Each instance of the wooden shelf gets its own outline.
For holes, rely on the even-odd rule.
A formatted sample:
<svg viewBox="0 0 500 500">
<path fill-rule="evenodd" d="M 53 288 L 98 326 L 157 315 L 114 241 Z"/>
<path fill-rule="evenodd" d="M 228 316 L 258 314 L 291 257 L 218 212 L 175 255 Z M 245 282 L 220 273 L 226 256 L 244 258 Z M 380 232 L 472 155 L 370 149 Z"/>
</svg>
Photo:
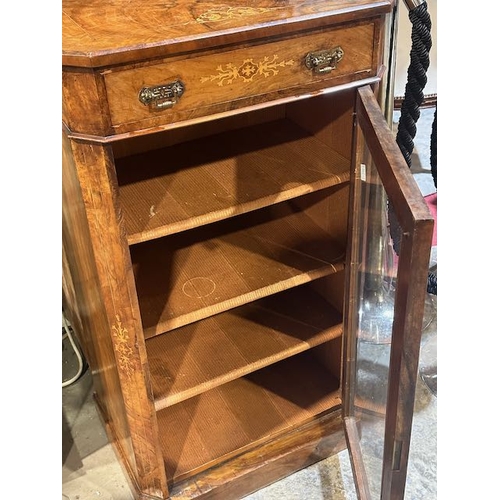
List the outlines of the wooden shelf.
<svg viewBox="0 0 500 500">
<path fill-rule="evenodd" d="M 150 339 L 146 343 L 156 410 L 161 409 L 199 394 L 220 385 L 338 337 L 342 335 L 342 316 L 323 298 L 312 290 L 309 285 L 304 285 L 186 326 Z"/>
<path fill-rule="evenodd" d="M 348 181 L 349 177 L 349 161 L 298 126 L 286 119 L 203 138 L 161 149 L 122 158 L 116 160 L 121 202 L 124 212 L 129 244 L 134 244 L 182 231 L 247 212 Z"/>
<path fill-rule="evenodd" d="M 318 361 L 310 350 L 233 381 L 178 404 L 157 412 L 161 447 L 168 477 L 176 481 L 185 478 L 267 441 L 310 420 L 324 412 L 341 406 L 339 382 Z"/>
<path fill-rule="evenodd" d="M 234 218 L 212 225 L 131 247 L 131 254 L 145 338 L 151 337 L 270 295 L 333 273 L 344 268 L 345 246 L 316 225 L 304 212 L 294 212 L 288 201 L 266 209 Z"/>
</svg>

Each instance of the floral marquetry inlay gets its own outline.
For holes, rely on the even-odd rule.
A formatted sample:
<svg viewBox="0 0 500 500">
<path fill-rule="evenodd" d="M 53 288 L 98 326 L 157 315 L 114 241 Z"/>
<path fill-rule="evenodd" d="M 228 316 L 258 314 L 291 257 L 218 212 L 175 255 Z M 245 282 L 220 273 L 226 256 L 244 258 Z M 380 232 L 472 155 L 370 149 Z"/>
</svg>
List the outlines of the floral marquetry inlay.
<svg viewBox="0 0 500 500">
<path fill-rule="evenodd" d="M 196 21 L 200 23 L 214 22 L 218 22 L 242 17 L 251 16 L 272 10 L 267 8 L 241 7 L 220 6 L 209 10 L 197 17 Z"/>
<path fill-rule="evenodd" d="M 112 326 L 113 335 L 116 340 L 115 349 L 118 355 L 118 362 L 122 371 L 129 377 L 130 377 L 133 371 L 132 360 L 132 350 L 129 344 L 129 334 L 127 329 L 123 327 L 119 316 L 117 314 L 115 325 Z"/>
<path fill-rule="evenodd" d="M 220 86 L 227 84 L 231 84 L 235 79 L 241 79 L 246 82 L 251 82 L 254 78 L 263 77 L 265 78 L 275 76 L 279 73 L 279 68 L 283 68 L 287 66 L 291 66 L 295 63 L 292 59 L 287 61 L 283 60 L 279 61 L 277 55 L 274 55 L 272 59 L 266 57 L 261 61 L 255 62 L 252 58 L 246 59 L 238 66 L 234 64 L 230 63 L 224 66 L 220 65 L 216 68 L 216 73 L 209 76 L 202 77 L 200 82 L 204 83 L 208 81 L 215 82 Z"/>
</svg>

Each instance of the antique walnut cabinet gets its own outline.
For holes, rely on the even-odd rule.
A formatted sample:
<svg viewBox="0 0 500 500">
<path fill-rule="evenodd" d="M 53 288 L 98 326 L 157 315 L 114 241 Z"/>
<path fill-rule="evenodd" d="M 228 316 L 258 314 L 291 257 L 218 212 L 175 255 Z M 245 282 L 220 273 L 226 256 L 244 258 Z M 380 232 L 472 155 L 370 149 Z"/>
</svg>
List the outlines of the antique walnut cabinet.
<svg viewBox="0 0 500 500">
<path fill-rule="evenodd" d="M 262 0 L 220 3 L 208 0 L 165 0 L 161 2 L 118 0 L 63 0 L 62 86 L 63 90 L 63 305 L 92 370 L 96 404 L 137 499 L 238 498 L 348 447 L 359 498 L 403 499 L 408 457 L 415 385 L 433 221 L 380 109 L 388 20 L 397 8 L 392 0 Z M 375 343 L 363 333 L 377 328 L 379 302 L 367 307 L 374 290 L 385 290 L 391 318 L 390 342 Z M 383 220 L 388 209 L 396 215 L 390 230 L 399 233 L 400 247 L 392 251 Z M 370 361 L 370 350 L 388 349 L 388 354 Z"/>
</svg>

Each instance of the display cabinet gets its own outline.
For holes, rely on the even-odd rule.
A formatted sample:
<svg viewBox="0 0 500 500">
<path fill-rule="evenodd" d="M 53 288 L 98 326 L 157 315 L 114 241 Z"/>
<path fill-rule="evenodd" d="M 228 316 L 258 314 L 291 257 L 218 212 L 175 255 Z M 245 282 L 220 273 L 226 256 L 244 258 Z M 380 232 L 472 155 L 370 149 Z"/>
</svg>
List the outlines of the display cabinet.
<svg viewBox="0 0 500 500">
<path fill-rule="evenodd" d="M 359 498 L 403 498 L 433 221 L 379 107 L 379 85 L 384 73 L 385 26 L 396 5 L 388 0 L 267 1 L 221 4 L 205 0 L 174 0 L 161 3 L 63 1 L 63 193 L 63 305 L 92 370 L 95 400 L 112 443 L 137 499 L 238 498 L 349 446 Z M 367 284 L 375 281 L 392 288 L 392 339 L 385 365 L 369 361 L 378 347 L 359 335 Z M 370 203 L 374 197 L 388 201 L 402 242 L 389 267 L 372 269 L 370 256 L 381 242 L 390 246 L 390 237 L 376 239 L 372 230 L 385 220 L 386 206 Z M 369 455 L 379 455 L 380 468 L 373 467 Z M 377 377 L 376 392 L 369 389 L 373 376 Z"/>
</svg>

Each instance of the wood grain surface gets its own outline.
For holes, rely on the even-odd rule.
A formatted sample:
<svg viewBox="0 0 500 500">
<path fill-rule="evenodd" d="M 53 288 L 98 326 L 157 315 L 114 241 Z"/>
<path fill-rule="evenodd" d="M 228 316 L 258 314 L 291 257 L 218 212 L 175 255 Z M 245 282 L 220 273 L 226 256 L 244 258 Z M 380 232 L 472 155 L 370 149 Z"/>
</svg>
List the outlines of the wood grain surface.
<svg viewBox="0 0 500 500">
<path fill-rule="evenodd" d="M 212 0 L 167 0 L 159 4 L 143 1 L 114 0 L 105 2 L 76 0 L 63 0 L 62 5 L 62 64 L 67 66 L 98 67 L 160 57 L 172 54 L 261 39 L 305 29 L 313 29 L 328 24 L 344 22 L 359 18 L 361 13 L 365 17 L 376 16 L 390 12 L 393 2 L 389 0 L 327 0 L 320 2 L 313 0 L 292 0 L 285 2 L 278 0 L 258 0 L 237 5 L 221 4 Z"/>
<path fill-rule="evenodd" d="M 306 131 L 289 121 L 282 120 L 215 135 L 138 155 L 129 156 L 116 161 L 117 172 L 129 244 L 139 243 L 239 215 L 345 182 L 349 181 L 349 161 Z M 213 148 L 218 142 L 223 147 Z M 200 183 L 205 187 L 199 190 Z"/>
<path fill-rule="evenodd" d="M 379 81 L 383 72 L 384 22 L 396 3 L 392 0 L 261 0 L 236 4 L 202 0 L 166 0 L 160 3 L 123 0 L 62 0 L 64 300 L 93 370 L 96 398 L 109 436 L 130 480 L 137 500 L 237 499 L 345 447 L 342 419 L 345 379 L 352 375 L 345 368 L 342 347 L 355 333 L 352 289 L 351 247 L 360 241 L 354 230 L 356 160 L 362 150 L 355 130 L 361 121 L 368 139 L 381 143 L 375 149 L 375 162 L 398 164 L 395 141 L 382 131 L 384 122 L 370 88 L 364 88 L 356 105 L 357 87 Z M 400 374 L 404 391 L 391 416 L 397 436 L 408 439 L 400 424 L 408 421 L 418 348 L 411 334 L 419 326 L 420 282 L 410 270 L 405 290 L 417 298 L 417 307 L 404 302 L 400 325 L 406 336 L 400 352 L 405 355 L 392 380 Z M 181 79 L 186 91 L 172 106 L 160 110 L 138 101 L 140 89 L 169 83 Z M 390 176 L 404 222 L 412 227 L 413 215 L 424 218 L 416 191 L 404 174 Z M 303 61 L 308 52 L 330 49 L 340 44 L 345 56 L 331 72 L 307 69 Z M 427 223 L 424 219 L 410 240 L 415 246 L 402 265 L 425 267 Z M 405 472 L 389 477 L 400 489 Z"/>
<path fill-rule="evenodd" d="M 138 128 L 134 122 L 162 117 L 166 123 L 178 116 L 196 118 L 217 106 L 227 109 L 229 102 L 233 108 L 241 99 L 247 101 L 254 97 L 267 95 L 276 96 L 278 91 L 281 97 L 295 93 L 299 89 L 308 87 L 315 88 L 333 85 L 347 81 L 347 74 L 359 79 L 376 75 L 377 67 L 374 51 L 374 41 L 377 28 L 373 21 L 340 28 L 332 28 L 312 34 L 296 36 L 247 46 L 231 50 L 220 50 L 206 54 L 172 58 L 139 67 L 110 69 L 103 74 L 107 91 L 107 96 L 112 124 L 121 132 Z M 138 98 L 141 89 L 173 83 L 180 80 L 185 86 L 185 91 L 171 109 L 156 110 L 144 105 Z M 309 52 L 332 49 L 341 46 L 345 54 L 332 71 L 319 73 L 306 67 L 305 58 Z"/>
</svg>

